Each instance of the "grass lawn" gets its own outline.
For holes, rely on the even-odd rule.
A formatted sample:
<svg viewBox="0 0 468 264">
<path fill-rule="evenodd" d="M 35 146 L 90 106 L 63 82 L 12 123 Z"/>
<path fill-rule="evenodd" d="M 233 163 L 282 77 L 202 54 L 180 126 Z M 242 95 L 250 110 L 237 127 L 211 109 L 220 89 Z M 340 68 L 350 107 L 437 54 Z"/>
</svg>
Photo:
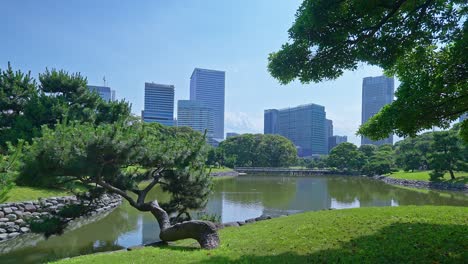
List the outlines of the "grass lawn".
<svg viewBox="0 0 468 264">
<path fill-rule="evenodd" d="M 1 202 L 7 202 L 28 201 L 37 200 L 40 198 L 45 198 L 55 196 L 64 196 L 73 195 L 65 190 L 51 189 L 40 188 L 21 186 L 14 186 L 7 195 L 6 201 Z"/>
<path fill-rule="evenodd" d="M 212 168 L 207 168 L 207 170 L 210 170 L 211 169 L 211 173 L 227 172 L 232 171 L 234 170 L 232 169 L 227 167 L 223 167 L 219 168 L 212 167 Z"/>
<path fill-rule="evenodd" d="M 311 212 L 250 224 L 239 228 L 233 227 L 220 230 L 221 246 L 217 249 L 209 251 L 196 248 L 192 240 L 179 241 L 173 246 L 158 248 L 146 248 L 130 251 L 123 251 L 107 254 L 94 254 L 58 261 L 58 263 L 226 263 L 230 262 L 243 263 L 407 263 L 462 263 L 468 259 L 468 217 L 468 207 L 407 206 L 397 207 L 364 208 Z"/>
<path fill-rule="evenodd" d="M 392 173 L 386 175 L 393 178 L 402 179 L 415 180 L 426 181 L 430 181 L 430 174 L 429 176 L 430 171 L 419 171 L 411 172 L 400 171 Z M 468 172 L 456 172 L 454 173 L 456 178 L 455 180 L 451 180 L 450 178 L 450 174 L 447 172 L 441 180 L 443 181 L 450 182 L 463 183 L 467 184 L 468 182 Z"/>
</svg>

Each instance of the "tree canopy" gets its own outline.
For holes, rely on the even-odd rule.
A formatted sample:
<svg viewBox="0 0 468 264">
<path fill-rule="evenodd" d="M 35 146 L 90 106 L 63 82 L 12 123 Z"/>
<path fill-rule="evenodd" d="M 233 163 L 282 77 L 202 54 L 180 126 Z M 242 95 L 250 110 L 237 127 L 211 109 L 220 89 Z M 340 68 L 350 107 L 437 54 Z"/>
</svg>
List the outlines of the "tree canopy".
<svg viewBox="0 0 468 264">
<path fill-rule="evenodd" d="M 229 166 L 235 167 L 233 166 L 274 167 L 288 166 L 294 164 L 297 157 L 297 151 L 293 143 L 284 137 L 279 135 L 245 134 L 229 138 L 219 144 L 218 153 L 222 153 L 224 162 Z"/>
<path fill-rule="evenodd" d="M 138 210 L 152 213 L 158 221 L 160 228 L 160 238 L 164 241 L 172 241 L 187 238 L 196 239 L 203 248 L 212 248 L 217 246 L 219 242 L 215 226 L 210 222 L 192 220 L 185 222 L 180 221 L 191 219 L 190 211 L 203 208 L 211 191 L 211 179 L 204 168 L 206 157 L 206 145 L 204 136 L 188 128 L 166 127 L 155 123 L 145 124 L 138 122 L 129 122 L 125 121 L 98 125 L 75 122 L 58 124 L 53 129 L 43 126 L 41 136 L 32 140 L 32 144 L 26 144 L 17 182 L 21 184 L 48 186 L 66 186 L 73 190 L 77 183 L 87 186 L 87 190 L 97 189 L 121 195 L 130 205 Z M 171 194 L 169 201 L 162 203 L 156 200 L 147 202 L 146 197 L 149 191 L 158 184 L 164 191 Z M 144 181 L 148 181 L 143 188 L 138 185 Z"/>
<path fill-rule="evenodd" d="M 468 28 L 467 14 L 468 6 L 467 1 L 457 0 L 402 0 L 392 1 L 380 0 L 376 1 L 358 0 L 332 1 L 326 0 L 305 0 L 296 13 L 296 21 L 289 30 L 290 42 L 283 45 L 280 51 L 270 54 L 268 68 L 271 74 L 285 85 L 296 78 L 305 83 L 339 78 L 345 70 L 356 70 L 360 62 L 382 67 L 387 75 L 395 75 L 402 82 L 396 93 L 396 101 L 386 106 L 359 129 L 358 133 L 374 139 L 382 139 L 392 132 L 399 136 L 413 136 L 420 131 L 436 126 L 446 128 L 463 113 L 468 112 L 468 58 L 467 53 L 468 41 L 466 35 Z M 460 132 L 468 143 L 468 121 L 465 120 Z"/>
<path fill-rule="evenodd" d="M 62 122 L 62 120 L 86 122 L 91 122 L 95 124 L 116 122 L 117 120 L 127 118 L 130 114 L 130 105 L 126 102 L 107 102 L 101 99 L 97 93 L 90 91 L 87 87 L 87 79 L 78 73 L 70 74 L 62 70 L 47 70 L 38 76 L 39 82 L 32 78 L 31 74 L 13 70 L 9 63 L 7 69 L 0 72 L 0 147 L 5 147 L 8 140 L 14 144 L 20 139 L 30 141 L 33 137 L 40 136 L 41 126 L 45 125 L 52 127 L 58 122 Z"/>
</svg>

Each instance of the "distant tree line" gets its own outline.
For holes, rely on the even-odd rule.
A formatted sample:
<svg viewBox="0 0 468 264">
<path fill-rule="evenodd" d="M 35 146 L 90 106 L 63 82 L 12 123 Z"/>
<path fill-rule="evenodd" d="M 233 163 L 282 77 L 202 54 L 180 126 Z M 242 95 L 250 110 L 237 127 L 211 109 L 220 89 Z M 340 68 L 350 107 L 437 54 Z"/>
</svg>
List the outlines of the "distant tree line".
<svg viewBox="0 0 468 264">
<path fill-rule="evenodd" d="M 459 132 L 460 126 L 458 124 L 448 131 L 428 132 L 415 137 L 409 137 L 396 143 L 394 146 L 388 144 L 377 147 L 373 145 L 362 145 L 359 147 L 351 143 L 343 143 L 333 148 L 328 156 L 324 156 L 317 159 L 299 159 L 297 165 L 306 166 L 312 168 L 330 168 L 340 173 L 353 174 L 362 174 L 370 176 L 384 174 L 401 169 L 405 171 L 426 170 L 432 170 L 431 174 L 431 179 L 435 180 L 442 177 L 447 171 L 455 180 L 454 171 L 468 171 L 468 148 L 462 139 Z"/>
<path fill-rule="evenodd" d="M 277 135 L 249 134 L 244 134 L 235 137 L 231 137 L 220 143 L 220 145 L 216 148 L 212 148 L 208 154 L 207 164 L 213 166 L 244 167 L 284 167 L 290 166 L 296 163 L 297 155 L 297 150 L 292 142 L 283 136 Z"/>
</svg>

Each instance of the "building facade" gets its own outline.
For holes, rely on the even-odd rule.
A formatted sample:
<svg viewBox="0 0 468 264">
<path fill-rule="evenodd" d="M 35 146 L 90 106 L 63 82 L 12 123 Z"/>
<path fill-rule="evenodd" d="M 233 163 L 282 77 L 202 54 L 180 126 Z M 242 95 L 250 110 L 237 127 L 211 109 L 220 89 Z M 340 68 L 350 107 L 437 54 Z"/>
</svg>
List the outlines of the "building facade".
<svg viewBox="0 0 468 264">
<path fill-rule="evenodd" d="M 173 85 L 169 85 L 152 83 L 145 83 L 145 88 L 144 109 L 142 112 L 142 120 L 145 122 L 157 122 L 164 125 L 169 126 L 174 126 L 174 99 L 175 89 Z"/>
<path fill-rule="evenodd" d="M 295 107 L 276 110 L 274 109 L 266 110 L 264 115 L 277 115 L 276 120 L 276 125 L 269 121 L 265 121 L 265 125 L 270 125 L 270 128 L 263 128 L 266 131 L 273 127 L 272 132 L 275 132 L 275 128 L 277 133 L 269 133 L 282 135 L 292 141 L 298 150 L 298 155 L 302 157 L 314 156 L 328 154 L 328 149 L 326 137 L 326 117 L 325 108 L 322 106 L 314 104 L 308 104 Z"/>
<path fill-rule="evenodd" d="M 195 130 L 203 133 L 207 132 L 207 137 L 213 137 L 214 130 L 214 126 L 213 119 L 214 121 L 213 113 L 212 109 L 204 104 L 203 102 L 191 100 L 179 100 L 177 110 L 177 126 L 186 126 L 190 127 Z"/>
<path fill-rule="evenodd" d="M 116 95 L 115 94 L 115 91 L 110 88 L 111 87 L 101 86 L 97 86 L 89 85 L 87 86 L 90 91 L 97 92 L 102 99 L 109 102 L 109 101 L 113 101 L 112 94 Z"/>
<path fill-rule="evenodd" d="M 264 134 L 278 134 L 278 119 L 279 111 L 276 109 L 266 109 L 268 110 L 264 110 Z"/>
<path fill-rule="evenodd" d="M 329 137 L 328 144 L 328 152 L 329 152 L 335 147 L 341 143 L 347 142 L 347 136 L 339 136 L 336 135 Z"/>
<path fill-rule="evenodd" d="M 333 136 L 333 121 L 329 119 L 326 119 L 325 122 L 325 136 L 327 149 L 329 150 L 328 146 L 329 144 L 329 138 Z"/>
<path fill-rule="evenodd" d="M 363 79 L 362 90 L 362 120 L 361 124 L 364 124 L 366 121 L 379 112 L 382 107 L 388 104 L 392 103 L 394 96 L 394 79 L 383 76 L 379 76 L 377 77 L 367 77 Z M 361 145 L 368 144 L 380 145 L 387 144 L 393 144 L 393 133 L 389 137 L 378 141 L 374 141 L 369 139 L 365 137 L 361 137 Z"/>
<path fill-rule="evenodd" d="M 225 72 L 223 71 L 205 69 L 195 68 L 190 79 L 190 100 L 200 101 L 205 104 L 205 106 L 212 108 L 213 114 L 213 138 L 224 139 L 224 121 L 225 99 Z"/>
</svg>

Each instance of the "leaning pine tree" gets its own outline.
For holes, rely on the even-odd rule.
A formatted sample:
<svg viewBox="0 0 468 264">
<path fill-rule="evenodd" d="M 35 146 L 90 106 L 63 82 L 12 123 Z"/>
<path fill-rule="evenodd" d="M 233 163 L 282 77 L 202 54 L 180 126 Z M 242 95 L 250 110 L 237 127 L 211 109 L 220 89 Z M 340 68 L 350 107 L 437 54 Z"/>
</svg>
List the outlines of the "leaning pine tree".
<svg viewBox="0 0 468 264">
<path fill-rule="evenodd" d="M 118 194 L 128 201 L 130 205 L 140 211 L 149 212 L 157 219 L 160 229 L 160 240 L 165 241 L 173 241 L 190 238 L 197 240 L 202 248 L 209 249 L 215 248 L 220 244 L 215 224 L 207 221 L 190 220 L 189 211 L 204 207 L 211 189 L 211 180 L 204 168 L 204 163 L 206 154 L 204 137 L 199 133 L 189 129 L 164 127 L 157 124 L 143 124 L 136 122 L 131 124 L 125 123 L 95 126 L 75 123 L 57 125 L 54 130 L 44 127 L 42 131 L 42 137 L 35 139 L 31 145 L 26 146 L 18 182 L 46 185 L 60 185 L 72 188 L 75 183 L 85 184 L 90 189 L 97 188 L 107 192 Z M 155 200 L 147 201 L 147 194 L 157 185 L 161 186 L 162 190 L 171 194 L 171 199 L 164 203 Z M 144 181 L 149 183 L 143 188 L 137 187 Z"/>
</svg>

